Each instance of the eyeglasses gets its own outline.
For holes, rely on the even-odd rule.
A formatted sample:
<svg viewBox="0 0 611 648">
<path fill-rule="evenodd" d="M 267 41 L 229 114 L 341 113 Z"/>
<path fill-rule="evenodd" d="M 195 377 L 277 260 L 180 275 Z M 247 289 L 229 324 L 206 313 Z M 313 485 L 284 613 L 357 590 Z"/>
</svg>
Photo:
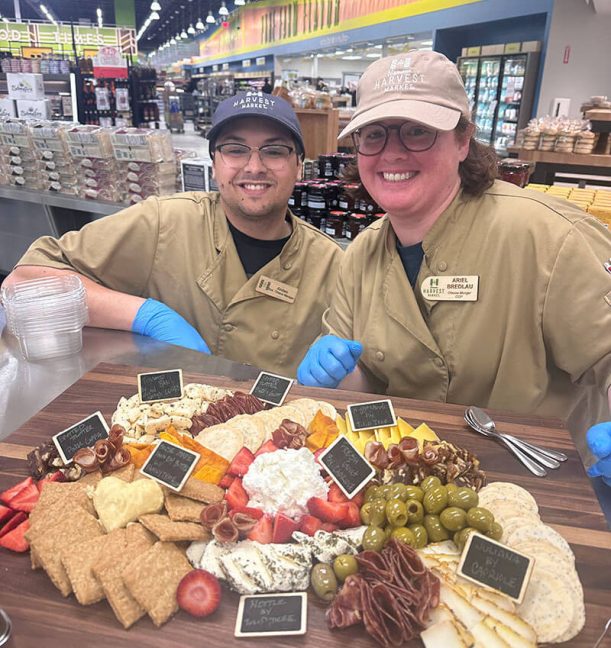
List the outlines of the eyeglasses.
<svg viewBox="0 0 611 648">
<path fill-rule="evenodd" d="M 372 156 L 380 154 L 384 149 L 387 143 L 390 131 L 394 130 L 398 131 L 400 141 L 407 151 L 420 152 L 428 150 L 434 145 L 439 131 L 429 129 L 421 125 L 410 122 L 405 122 L 400 125 L 389 126 L 379 123 L 369 124 L 357 130 L 353 135 L 354 144 L 358 153 L 365 156 Z"/>
<path fill-rule="evenodd" d="M 244 144 L 236 143 L 226 143 L 215 146 L 215 150 L 219 152 L 224 162 L 229 166 L 233 168 L 242 168 L 248 163 L 254 151 L 258 152 L 261 162 L 268 168 L 274 170 L 280 170 L 285 166 L 295 149 L 289 145 L 279 144 L 271 144 L 258 147 L 252 147 Z"/>
</svg>

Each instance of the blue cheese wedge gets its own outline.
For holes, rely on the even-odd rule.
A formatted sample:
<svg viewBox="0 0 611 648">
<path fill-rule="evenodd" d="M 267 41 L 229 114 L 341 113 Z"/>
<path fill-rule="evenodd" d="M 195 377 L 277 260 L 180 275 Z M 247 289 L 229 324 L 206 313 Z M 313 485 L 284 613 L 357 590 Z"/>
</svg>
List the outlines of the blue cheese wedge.
<svg viewBox="0 0 611 648">
<path fill-rule="evenodd" d="M 335 533 L 328 532 L 323 530 L 318 530 L 314 536 L 315 546 L 313 552 L 314 557 L 321 562 L 330 563 L 338 556 L 342 554 L 353 554 L 357 552 L 352 545 L 345 539 Z"/>
<path fill-rule="evenodd" d="M 360 526 L 357 527 L 339 530 L 332 532 L 336 535 L 340 537 L 346 541 L 351 544 L 355 551 L 353 553 L 359 551 L 362 545 L 362 539 L 367 526 Z"/>
<path fill-rule="evenodd" d="M 220 562 L 226 581 L 233 590 L 241 594 L 255 594 L 260 593 L 260 589 L 255 580 L 245 573 L 242 567 L 234 556 L 235 551 L 221 557 Z"/>
<path fill-rule="evenodd" d="M 274 591 L 297 591 L 307 589 L 309 582 L 309 576 L 312 565 L 312 558 L 310 550 L 298 545 L 280 544 L 271 544 L 267 545 L 261 545 L 260 549 L 274 578 Z"/>
<path fill-rule="evenodd" d="M 258 547 L 264 546 L 257 543 L 245 541 L 235 548 L 230 555 L 233 562 L 243 573 L 248 582 L 252 582 L 257 589 L 257 593 L 264 593 L 274 591 L 274 580 L 272 571 L 268 568 L 268 564 Z M 221 564 L 225 567 L 227 555 L 221 559 Z"/>
<path fill-rule="evenodd" d="M 198 568 L 205 550 L 210 541 L 208 540 L 203 541 L 195 541 L 190 544 L 186 551 L 187 558 L 193 567 Z"/>
<path fill-rule="evenodd" d="M 224 555 L 233 549 L 234 545 L 222 545 L 215 540 L 211 540 L 205 548 L 199 563 L 199 568 L 204 569 L 211 573 L 219 579 L 225 580 L 225 573 L 221 565 L 220 560 Z"/>
</svg>

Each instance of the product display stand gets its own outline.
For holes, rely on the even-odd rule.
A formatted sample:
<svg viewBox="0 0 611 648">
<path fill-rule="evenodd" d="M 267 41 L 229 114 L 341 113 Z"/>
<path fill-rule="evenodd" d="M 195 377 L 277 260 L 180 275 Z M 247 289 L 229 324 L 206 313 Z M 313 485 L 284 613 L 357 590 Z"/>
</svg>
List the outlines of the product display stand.
<svg viewBox="0 0 611 648">
<path fill-rule="evenodd" d="M 324 110 L 320 109 L 301 109 L 297 108 L 295 111 L 299 120 L 302 129 L 305 146 L 306 158 L 316 158 L 320 155 L 329 154 L 337 151 L 337 138 L 339 118 L 339 111 L 335 109 Z"/>
</svg>

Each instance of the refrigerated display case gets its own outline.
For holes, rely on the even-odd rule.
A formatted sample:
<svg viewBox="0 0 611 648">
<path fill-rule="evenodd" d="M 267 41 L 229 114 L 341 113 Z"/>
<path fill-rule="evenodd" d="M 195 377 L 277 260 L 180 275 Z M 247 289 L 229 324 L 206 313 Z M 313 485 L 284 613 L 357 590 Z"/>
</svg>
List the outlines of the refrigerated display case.
<svg viewBox="0 0 611 648">
<path fill-rule="evenodd" d="M 531 116 L 539 58 L 539 52 L 526 52 L 524 53 L 459 58 L 457 65 L 462 76 L 472 109 L 472 119 L 477 128 L 476 140 L 491 145 L 501 154 L 505 154 L 508 147 L 514 144 L 518 130 L 526 126 Z"/>
</svg>

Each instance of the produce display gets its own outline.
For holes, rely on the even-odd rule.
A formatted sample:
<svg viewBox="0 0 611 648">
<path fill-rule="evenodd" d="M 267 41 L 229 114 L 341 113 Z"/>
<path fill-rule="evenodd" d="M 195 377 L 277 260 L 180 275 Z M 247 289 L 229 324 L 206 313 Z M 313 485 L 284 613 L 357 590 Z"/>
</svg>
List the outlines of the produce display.
<svg viewBox="0 0 611 648">
<path fill-rule="evenodd" d="M 471 452 L 439 437 L 425 423 L 415 428 L 399 417 L 396 426 L 357 433 L 331 403 L 300 397 L 270 409 L 252 395 L 200 384 L 187 384 L 181 399 L 143 404 L 138 395 L 119 399 L 108 438 L 78 450 L 69 466 L 63 463 L 51 441 L 33 449 L 27 459 L 31 476 L 0 494 L 0 548 L 29 553 L 33 569 L 42 569 L 64 598 L 72 594 L 82 606 L 106 600 L 120 623 L 126 630 L 147 614 L 155 626 L 163 626 L 179 609 L 203 620 L 217 610 L 226 588 L 244 595 L 307 591 L 327 606 L 326 619 L 330 632 L 357 625 L 381 646 L 396 646 L 418 637 L 427 648 L 479 647 L 515 648 L 570 641 L 585 625 L 583 591 L 568 542 L 540 520 L 536 500 L 523 488 L 506 482 L 487 483 L 478 458 Z M 496 541 L 535 560 L 524 598 L 518 603 L 499 591 L 459 575 L 460 555 L 471 534 Z M 358 491 L 342 489 L 321 455 L 344 436 L 375 469 L 374 477 Z M 195 454 L 191 474 L 178 491 L 140 472 L 162 441 Z"/>
</svg>

